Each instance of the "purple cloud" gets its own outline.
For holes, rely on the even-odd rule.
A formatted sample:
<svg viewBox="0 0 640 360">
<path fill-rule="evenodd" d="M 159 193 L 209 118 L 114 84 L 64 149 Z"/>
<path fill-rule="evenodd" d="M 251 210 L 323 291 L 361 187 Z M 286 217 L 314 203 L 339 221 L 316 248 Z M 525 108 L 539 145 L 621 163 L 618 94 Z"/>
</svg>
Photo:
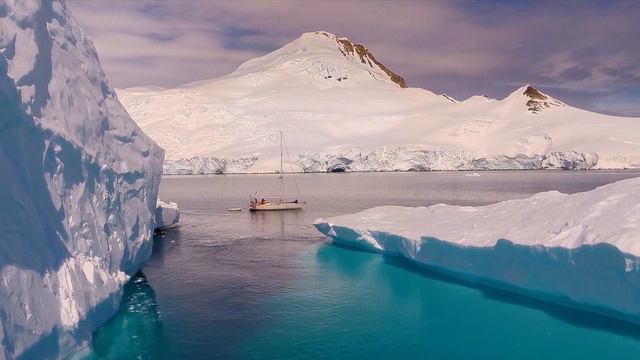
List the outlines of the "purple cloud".
<svg viewBox="0 0 640 360">
<path fill-rule="evenodd" d="M 386 65 L 406 78 L 410 86 L 417 86 L 461 98 L 480 93 L 499 98 L 523 83 L 533 83 L 566 102 L 583 108 L 629 115 L 634 114 L 640 99 L 630 88 L 640 85 L 640 43 L 636 40 L 640 31 L 640 2 L 566 1 L 513 2 L 385 1 L 370 2 L 358 1 L 329 2 L 325 1 L 219 1 L 67 1 L 76 17 L 93 37 L 108 75 L 115 86 L 157 85 L 167 87 L 227 74 L 244 61 L 276 49 L 307 31 L 325 30 L 364 44 Z"/>
</svg>

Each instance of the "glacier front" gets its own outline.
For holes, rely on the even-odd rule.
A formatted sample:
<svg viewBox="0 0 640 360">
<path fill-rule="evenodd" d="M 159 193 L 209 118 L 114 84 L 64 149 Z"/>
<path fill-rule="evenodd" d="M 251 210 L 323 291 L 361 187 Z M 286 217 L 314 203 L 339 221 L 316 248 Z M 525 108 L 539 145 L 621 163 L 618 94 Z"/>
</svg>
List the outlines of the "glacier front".
<svg viewBox="0 0 640 360">
<path fill-rule="evenodd" d="M 418 208 L 390 206 L 377 207 L 355 214 L 315 220 L 314 227 L 337 242 L 376 252 L 401 256 L 434 269 L 468 281 L 502 288 L 549 301 L 578 307 L 616 317 L 640 324 L 640 177 L 602 186 L 591 191 L 569 195 L 554 191 L 537 194 L 527 199 L 511 200 L 480 207 L 451 206 L 442 204 Z"/>
<path fill-rule="evenodd" d="M 65 4 L 57 1 L 0 0 L 0 167 L 3 173 L 0 179 L 0 359 L 28 358 L 41 359 L 62 357 L 90 339 L 92 332 L 117 311 L 124 283 L 148 258 L 151 253 L 155 211 L 164 153 L 130 118 L 106 79 L 93 44 L 71 15 Z"/>
</svg>

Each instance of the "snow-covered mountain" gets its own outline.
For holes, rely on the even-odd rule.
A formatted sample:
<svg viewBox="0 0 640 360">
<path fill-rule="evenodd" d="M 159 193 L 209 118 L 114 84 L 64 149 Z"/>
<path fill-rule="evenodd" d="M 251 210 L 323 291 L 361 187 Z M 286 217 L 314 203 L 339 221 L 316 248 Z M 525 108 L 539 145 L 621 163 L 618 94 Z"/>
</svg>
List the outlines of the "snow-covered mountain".
<svg viewBox="0 0 640 360">
<path fill-rule="evenodd" d="M 0 188 L 0 359 L 43 359 L 63 357 L 77 345 L 85 343 L 93 331 L 117 311 L 122 293 L 122 286 L 150 255 L 158 189 L 164 153 L 130 118 L 107 81 L 92 43 L 70 14 L 65 4 L 57 1 L 0 0 Z"/>
<path fill-rule="evenodd" d="M 526 84 L 500 101 L 479 95 L 460 101 L 419 88 L 406 88 L 404 79 L 384 66 L 363 46 L 325 32 L 304 33 L 300 38 L 269 54 L 249 61 L 227 76 L 165 90 L 141 88 L 118 91 L 119 97 L 135 121 L 167 151 L 166 173 L 271 172 L 278 168 L 279 146 L 278 131 L 285 131 L 294 168 L 301 171 L 382 170 L 566 168 L 623 168 L 640 167 L 640 119 L 608 116 L 574 108 Z"/>
<path fill-rule="evenodd" d="M 358 213 L 316 220 L 315 225 L 317 229 L 337 242 L 372 251 L 397 255 L 465 280 L 506 289 L 560 303 L 584 308 L 640 323 L 640 199 L 640 177 L 602 186 L 591 191 L 569 195 L 555 191 L 540 193 L 526 199 L 511 200 L 480 207 L 438 205 L 414 208 L 393 206 L 377 207 Z"/>
</svg>

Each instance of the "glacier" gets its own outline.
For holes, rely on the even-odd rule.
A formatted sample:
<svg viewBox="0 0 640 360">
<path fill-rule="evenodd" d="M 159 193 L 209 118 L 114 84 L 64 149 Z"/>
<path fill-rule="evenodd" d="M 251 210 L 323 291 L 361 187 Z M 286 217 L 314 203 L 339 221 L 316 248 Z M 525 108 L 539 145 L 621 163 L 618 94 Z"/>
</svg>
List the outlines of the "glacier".
<svg viewBox="0 0 640 360">
<path fill-rule="evenodd" d="M 340 172 L 376 172 L 474 170 L 537 170 L 548 169 L 581 170 L 595 169 L 600 157 L 595 153 L 580 153 L 573 151 L 560 152 L 560 151 L 551 152 L 545 155 L 500 155 L 475 158 L 463 150 L 457 149 L 399 146 L 401 147 L 385 147 L 370 151 L 360 148 L 353 148 L 344 152 L 301 152 L 295 162 L 284 161 L 294 172 L 309 173 Z M 258 161 L 259 157 L 232 159 L 209 157 L 202 158 L 196 156 L 186 159 L 164 161 L 163 173 L 167 175 L 223 174 L 262 172 L 251 167 Z"/>
<path fill-rule="evenodd" d="M 93 331 L 117 311 L 124 284 L 150 256 L 158 190 L 165 152 L 133 122 L 106 79 L 93 44 L 62 1 L 0 0 L 0 167 L 3 171 L 0 181 L 0 349 L 0 359 L 28 358 L 41 359 L 64 357 L 89 340 Z"/>
<path fill-rule="evenodd" d="M 543 169 L 584 170 L 594 168 L 597 163 L 598 155 L 594 153 L 581 154 L 574 151 L 562 152 L 552 152 L 546 155 L 529 155 L 520 154 L 511 156 L 503 155 L 474 158 L 469 154 L 462 150 L 397 147 L 379 149 L 375 151 L 366 151 L 362 149 L 352 149 L 346 153 L 333 154 L 322 152 L 300 154 L 298 162 L 303 172 L 390 171 L 411 171 L 482 170 L 538 170 Z"/>
<path fill-rule="evenodd" d="M 503 155 L 474 158 L 467 152 L 457 149 L 399 146 L 401 147 L 385 147 L 370 151 L 361 148 L 353 148 L 348 151 L 331 153 L 325 152 L 301 152 L 295 161 L 285 161 L 288 167 L 296 172 L 307 173 L 342 172 L 436 171 L 461 170 L 537 170 L 548 169 L 581 170 L 595 169 L 599 158 L 597 153 L 580 153 L 573 151 L 557 151 L 542 155 Z M 259 160 L 258 156 L 247 158 L 232 159 L 212 157 L 199 157 L 195 156 L 187 159 L 171 160 L 164 161 L 163 173 L 167 175 L 224 174 L 262 172 L 251 167 Z M 639 166 L 631 165 L 631 169 Z"/>
<path fill-rule="evenodd" d="M 235 159 L 222 159 L 214 157 L 206 157 L 202 158 L 198 157 L 192 157 L 187 159 L 181 159 L 174 161 L 167 160 L 164 164 L 163 169 L 163 173 L 169 175 L 211 174 L 241 173 L 248 169 L 254 164 L 258 157 L 254 157 Z"/>
<path fill-rule="evenodd" d="M 287 167 L 299 172 L 468 170 L 525 169 L 615 169 L 640 168 L 640 119 L 599 114 L 575 108 L 527 84 L 520 87 L 502 99 L 474 96 L 462 101 L 424 89 L 409 87 L 404 79 L 384 66 L 365 46 L 324 31 L 304 33 L 297 39 L 272 52 L 244 63 L 228 75 L 168 89 L 141 87 L 117 90 L 124 106 L 142 129 L 166 150 L 165 174 L 270 173 L 279 169 L 279 132 L 284 130 L 291 159 Z"/>
<path fill-rule="evenodd" d="M 553 302 L 585 309 L 640 324 L 640 178 L 633 178 L 602 186 L 590 191 L 568 195 L 554 191 L 535 194 L 530 198 L 506 201 L 480 207 L 456 206 L 441 204 L 425 207 L 382 206 L 366 210 L 359 213 L 315 220 L 314 227 L 337 243 L 371 251 L 398 256 L 467 281 L 501 288 Z"/>
</svg>

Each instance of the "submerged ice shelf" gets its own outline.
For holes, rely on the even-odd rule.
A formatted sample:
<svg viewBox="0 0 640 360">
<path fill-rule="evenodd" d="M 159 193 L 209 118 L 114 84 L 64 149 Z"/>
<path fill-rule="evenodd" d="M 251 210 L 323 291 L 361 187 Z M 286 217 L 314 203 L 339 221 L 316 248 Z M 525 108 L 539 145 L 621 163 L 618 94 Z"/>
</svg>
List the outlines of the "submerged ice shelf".
<svg viewBox="0 0 640 360">
<path fill-rule="evenodd" d="M 640 323 L 640 179 L 629 179 L 597 188 L 591 191 L 569 195 L 553 191 L 540 193 L 526 199 L 511 200 L 480 207 L 465 207 L 440 204 L 428 207 L 413 208 L 392 206 L 377 207 L 355 214 L 315 220 L 315 227 L 338 242 L 372 251 L 401 256 L 421 264 L 469 281 L 507 289 L 553 302 L 570 305 Z"/>
</svg>

